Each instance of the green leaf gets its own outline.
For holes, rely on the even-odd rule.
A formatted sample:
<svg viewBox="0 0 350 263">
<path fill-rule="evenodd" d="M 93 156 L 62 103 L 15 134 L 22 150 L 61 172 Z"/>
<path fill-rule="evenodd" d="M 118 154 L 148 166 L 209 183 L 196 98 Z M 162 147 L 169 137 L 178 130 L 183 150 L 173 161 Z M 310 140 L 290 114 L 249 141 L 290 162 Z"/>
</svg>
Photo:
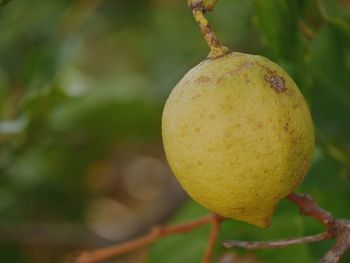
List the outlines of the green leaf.
<svg viewBox="0 0 350 263">
<path fill-rule="evenodd" d="M 321 141 L 327 141 L 339 145 L 350 153 L 350 124 L 348 117 L 344 112 L 350 112 L 350 66 L 348 62 L 349 58 L 350 45 L 344 45 L 346 41 L 333 26 L 325 25 L 319 32 L 317 36 L 311 43 L 311 51 L 310 68 L 309 73 L 313 79 L 313 87 L 307 96 L 311 102 L 312 113 L 314 121 L 318 129 L 317 133 Z"/>
<path fill-rule="evenodd" d="M 300 49 L 298 29 L 298 15 L 297 17 L 298 7 L 296 1 L 280 0 L 273 1 L 259 0 L 254 0 L 256 15 L 256 25 L 260 31 L 265 44 L 272 52 L 274 58 L 289 60 L 294 60 L 299 53 Z"/>
</svg>

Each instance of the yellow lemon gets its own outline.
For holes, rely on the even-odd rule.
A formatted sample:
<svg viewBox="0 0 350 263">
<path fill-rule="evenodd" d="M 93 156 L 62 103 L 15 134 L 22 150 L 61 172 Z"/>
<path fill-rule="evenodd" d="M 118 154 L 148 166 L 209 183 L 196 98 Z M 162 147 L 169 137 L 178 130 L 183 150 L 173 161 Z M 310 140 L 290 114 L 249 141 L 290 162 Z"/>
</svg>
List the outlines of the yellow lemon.
<svg viewBox="0 0 350 263">
<path fill-rule="evenodd" d="M 205 207 L 225 217 L 239 220 L 263 227 L 269 226 L 275 208 L 279 201 L 291 192 L 301 183 L 309 168 L 311 162 L 314 144 L 314 134 L 312 121 L 308 107 L 300 91 L 289 75 L 275 63 L 263 57 L 235 52 L 231 52 L 218 58 L 206 59 L 187 73 L 172 91 L 165 105 L 162 120 L 162 137 L 167 158 L 173 172 L 182 186 L 190 196 Z"/>
</svg>

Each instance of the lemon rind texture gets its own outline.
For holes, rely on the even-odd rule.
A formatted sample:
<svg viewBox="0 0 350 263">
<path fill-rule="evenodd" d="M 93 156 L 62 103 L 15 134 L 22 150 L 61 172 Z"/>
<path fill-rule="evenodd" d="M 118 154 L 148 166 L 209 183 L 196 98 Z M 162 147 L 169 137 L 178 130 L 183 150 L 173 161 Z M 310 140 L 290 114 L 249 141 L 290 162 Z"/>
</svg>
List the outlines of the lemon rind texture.
<svg viewBox="0 0 350 263">
<path fill-rule="evenodd" d="M 272 215 L 279 201 L 295 189 L 301 183 L 309 168 L 311 162 L 314 144 L 314 134 L 311 116 L 306 102 L 297 86 L 287 73 L 276 64 L 263 57 L 233 52 L 221 58 L 205 60 L 188 72 L 172 91 L 165 105 L 162 120 L 162 132 L 164 148 L 170 167 L 180 183 L 189 195 L 203 206 L 225 217 L 241 220 L 264 228 L 270 224 Z"/>
</svg>

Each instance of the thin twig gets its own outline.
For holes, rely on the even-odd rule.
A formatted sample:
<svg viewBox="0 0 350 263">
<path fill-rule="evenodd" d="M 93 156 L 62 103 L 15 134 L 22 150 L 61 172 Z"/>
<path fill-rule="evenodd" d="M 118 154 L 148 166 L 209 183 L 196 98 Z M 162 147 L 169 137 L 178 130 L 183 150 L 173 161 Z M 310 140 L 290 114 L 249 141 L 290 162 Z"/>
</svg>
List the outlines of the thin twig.
<svg viewBox="0 0 350 263">
<path fill-rule="evenodd" d="M 325 226 L 326 231 L 318 235 L 302 237 L 293 239 L 278 240 L 261 242 L 239 241 L 224 241 L 223 245 L 228 248 L 237 247 L 249 249 L 279 248 L 297 244 L 302 244 L 320 241 L 333 238 L 337 241 L 335 244 L 320 261 L 320 263 L 338 263 L 343 256 L 350 250 L 350 220 L 336 219 L 332 214 L 321 207 L 307 194 L 300 194 L 292 193 L 286 198 L 298 206 L 302 214 L 313 218 Z"/>
<path fill-rule="evenodd" d="M 333 238 L 337 241 L 335 244 L 326 254 L 319 263 L 338 263 L 341 258 L 350 250 L 350 220 L 336 219 L 327 211 L 319 206 L 309 195 L 292 193 L 286 198 L 300 207 L 301 213 L 311 217 L 323 224 L 326 228 L 325 232 L 315 235 L 289 239 L 266 241 L 224 241 L 223 244 L 226 248 L 238 247 L 248 249 L 280 248 L 300 244 L 321 241 Z M 158 226 L 153 228 L 150 233 L 125 243 L 82 253 L 76 260 L 77 263 L 91 263 L 110 258 L 114 256 L 123 254 L 138 249 L 154 242 L 162 237 L 173 234 L 180 233 L 186 233 L 206 224 L 212 224 L 212 228 L 210 234 L 207 248 L 201 263 L 210 263 L 215 245 L 223 218 L 215 214 L 202 217 L 192 221 L 172 226 Z"/>
<path fill-rule="evenodd" d="M 208 243 L 207 248 L 204 254 L 202 261 L 202 263 L 210 263 L 212 258 L 213 253 L 215 246 L 219 233 L 221 225 L 221 223 L 223 219 L 222 217 L 218 215 L 214 215 L 214 218 L 212 222 L 212 228 L 209 235 Z"/>
<path fill-rule="evenodd" d="M 305 22 L 306 21 L 300 20 L 299 19 L 298 24 L 299 28 L 301 32 L 302 32 L 305 37 L 311 40 L 311 39 L 315 38 L 316 34 L 316 32 L 311 29 Z"/>
<path fill-rule="evenodd" d="M 322 0 L 318 0 L 316 1 L 317 7 L 318 9 L 321 17 L 326 21 L 329 19 L 328 15 L 326 11 L 323 3 Z"/>
<path fill-rule="evenodd" d="M 293 245 L 306 244 L 304 243 L 316 242 L 324 240 L 331 238 L 328 232 L 325 232 L 315 235 L 301 237 L 297 238 L 287 239 L 276 240 L 266 241 L 234 241 L 236 240 L 230 241 L 223 241 L 223 246 L 227 248 L 235 248 L 233 247 L 243 248 L 249 250 L 259 249 L 276 248 L 282 248 L 287 247 Z"/>
<path fill-rule="evenodd" d="M 159 226 L 153 227 L 151 231 L 147 234 L 143 236 L 130 241 L 124 243 L 98 249 L 81 253 L 76 259 L 76 263 L 91 263 L 96 262 L 133 251 L 139 249 L 148 245 L 165 236 L 180 233 L 186 233 L 191 231 L 206 224 L 213 224 L 213 228 L 215 229 L 220 227 L 215 225 L 222 221 L 219 216 L 211 214 L 189 222 L 184 223 L 171 226 Z M 208 257 L 211 257 L 211 251 L 208 252 Z M 216 237 L 211 235 L 211 239 L 212 238 L 216 240 Z M 209 247 L 207 248 L 210 250 L 213 248 Z M 208 258 L 208 262 L 210 262 L 210 258 Z"/>
</svg>

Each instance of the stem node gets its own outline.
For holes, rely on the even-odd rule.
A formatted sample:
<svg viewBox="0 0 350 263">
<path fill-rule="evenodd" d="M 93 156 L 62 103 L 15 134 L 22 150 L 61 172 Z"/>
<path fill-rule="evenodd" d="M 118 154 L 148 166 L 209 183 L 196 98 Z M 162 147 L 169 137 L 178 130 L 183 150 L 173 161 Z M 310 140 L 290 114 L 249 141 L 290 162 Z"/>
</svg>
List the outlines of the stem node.
<svg viewBox="0 0 350 263">
<path fill-rule="evenodd" d="M 205 1 L 201 0 L 189 0 L 189 6 L 192 11 L 195 20 L 199 26 L 202 33 L 207 43 L 211 50 L 208 57 L 211 59 L 217 58 L 225 55 L 232 51 L 226 47 L 222 46 L 217 38 L 204 14 L 207 11 L 212 11 L 217 1 L 209 0 Z"/>
</svg>

